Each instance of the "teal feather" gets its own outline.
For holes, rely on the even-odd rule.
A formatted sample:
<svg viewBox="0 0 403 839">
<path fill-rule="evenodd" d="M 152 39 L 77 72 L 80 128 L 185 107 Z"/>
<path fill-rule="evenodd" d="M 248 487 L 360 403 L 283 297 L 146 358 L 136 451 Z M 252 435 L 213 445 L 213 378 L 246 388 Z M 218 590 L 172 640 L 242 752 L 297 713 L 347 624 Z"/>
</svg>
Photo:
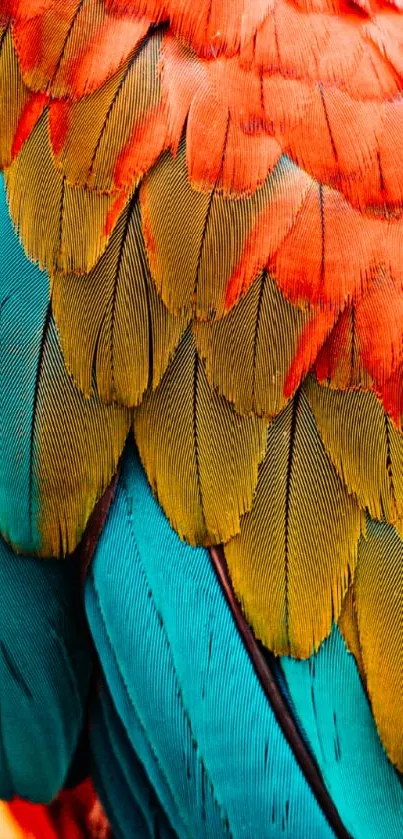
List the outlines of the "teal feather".
<svg viewBox="0 0 403 839">
<path fill-rule="evenodd" d="M 343 821 L 355 839 L 398 839 L 403 836 L 403 785 L 382 747 L 368 701 L 361 682 L 353 656 L 347 651 L 339 630 L 335 628 L 330 638 L 324 642 L 316 656 L 306 662 L 283 658 L 282 667 L 295 713 L 304 731 L 328 789 Z"/>
<path fill-rule="evenodd" d="M 240 638 L 211 565 L 208 551 L 187 546 L 176 536 L 151 493 L 137 457 L 130 449 L 127 453 L 115 500 L 99 543 L 86 587 L 86 604 L 90 626 L 112 698 L 132 746 L 137 752 L 139 726 L 153 759 L 140 758 L 173 827 L 179 837 L 208 837 L 233 836 L 258 839 L 282 836 L 297 839 L 327 839 L 333 835 L 275 719 Z M 163 782 L 158 782 L 155 761 Z"/>
<path fill-rule="evenodd" d="M 95 635 L 98 651 L 102 650 L 101 657 L 102 668 L 113 693 L 113 698 L 125 728 L 130 734 L 130 742 L 133 753 L 143 764 L 152 785 L 158 792 L 158 796 L 170 822 L 178 836 L 186 835 L 186 826 L 180 815 L 173 792 L 158 759 L 157 755 L 131 699 L 126 685 L 122 678 L 113 648 L 99 606 L 98 598 L 93 585 L 88 581 L 86 591 L 86 607 L 92 634 Z"/>
<path fill-rule="evenodd" d="M 72 562 L 41 561 L 17 555 L 0 539 L 0 798 L 9 799 L 16 794 L 33 801 L 49 801 L 56 795 L 67 776 L 84 721 L 85 707 L 91 673 L 91 649 L 85 623 L 76 565 Z"/>
<path fill-rule="evenodd" d="M 110 823 L 115 836 L 123 838 L 130 835 L 131 839 L 148 839 L 149 835 L 148 827 L 142 811 L 136 799 L 128 785 L 121 767 L 114 753 L 114 748 L 109 735 L 109 729 L 104 717 L 102 705 L 98 703 L 92 712 L 92 728 L 91 742 L 94 760 L 93 777 L 105 809 L 108 813 Z"/>
<path fill-rule="evenodd" d="M 91 741 L 94 760 L 94 776 L 100 780 L 103 790 L 107 790 L 107 797 L 110 803 L 109 810 L 113 815 L 113 825 L 115 832 L 122 836 L 130 835 L 131 839 L 153 839 L 156 835 L 161 839 L 174 839 L 175 835 L 168 824 L 165 814 L 148 779 L 142 764 L 132 749 L 130 742 L 111 700 L 107 687 L 103 681 L 101 692 L 101 699 L 96 703 L 92 713 Z"/>
<path fill-rule="evenodd" d="M 49 292 L 46 274 L 42 272 L 27 259 L 11 224 L 6 201 L 3 177 L 0 173 L 0 235 L 1 239 L 0 260 L 0 530 L 12 544 L 18 544 L 23 551 L 30 553 L 38 550 L 41 542 L 37 526 L 39 502 L 38 489 L 35 485 L 32 464 L 33 457 L 31 432 L 37 368 L 43 330 L 48 306 Z"/>
</svg>

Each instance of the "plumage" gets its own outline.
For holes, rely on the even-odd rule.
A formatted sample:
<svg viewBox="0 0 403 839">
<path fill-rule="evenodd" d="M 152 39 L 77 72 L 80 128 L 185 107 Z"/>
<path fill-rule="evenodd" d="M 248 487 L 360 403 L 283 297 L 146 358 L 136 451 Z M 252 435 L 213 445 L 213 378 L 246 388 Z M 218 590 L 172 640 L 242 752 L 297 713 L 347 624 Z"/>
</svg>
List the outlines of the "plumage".
<svg viewBox="0 0 403 839">
<path fill-rule="evenodd" d="M 30 91 L 23 82 L 16 54 L 13 45 L 10 30 L 6 29 L 0 31 L 0 163 L 2 167 L 11 163 L 14 139 L 20 120 L 25 108 L 31 97 Z"/>
<path fill-rule="evenodd" d="M 192 544 L 212 544 L 227 540 L 239 530 L 239 521 L 243 513 L 250 509 L 257 480 L 258 466 L 266 449 L 267 422 L 257 416 L 240 416 L 226 400 L 209 387 L 203 364 L 199 358 L 192 333 L 188 331 L 182 340 L 169 367 L 156 390 L 146 396 L 134 415 L 133 427 L 141 459 L 145 466 L 149 480 L 161 504 L 180 535 Z"/>
<path fill-rule="evenodd" d="M 65 362 L 75 381 L 87 398 L 95 389 L 106 403 L 116 401 L 124 405 L 133 406 L 138 404 L 149 387 L 157 387 L 188 324 L 188 318 L 171 314 L 160 298 L 151 277 L 142 233 L 139 204 L 135 193 L 126 211 L 122 214 L 103 255 L 85 279 L 71 272 L 65 274 L 59 270 L 52 277 L 52 308 L 60 336 Z M 77 331 L 86 338 L 77 344 Z"/>
<path fill-rule="evenodd" d="M 370 521 L 367 527 L 367 538 L 360 541 L 356 573 L 354 581 L 357 627 L 367 689 L 382 741 L 393 762 L 402 770 L 402 735 L 400 723 L 401 671 L 401 636 L 402 590 L 401 582 L 403 551 L 402 538 L 394 527 L 383 523 Z"/>
<path fill-rule="evenodd" d="M 354 498 L 350 496 L 331 464 L 317 430 L 303 387 L 269 427 L 265 457 L 261 465 L 252 509 L 241 520 L 240 533 L 225 545 L 225 554 L 235 591 L 258 638 L 277 654 L 308 658 L 330 632 L 333 620 L 339 616 L 350 576 L 354 574 L 357 558 L 358 540 L 365 531 L 365 518 Z M 308 475 L 314 476 L 312 483 L 306 479 Z"/>
<path fill-rule="evenodd" d="M 54 798 L 65 781 L 85 720 L 85 708 L 92 666 L 90 642 L 80 604 L 77 563 L 60 563 L 54 560 L 42 564 L 29 556 L 17 556 L 1 539 L 0 549 L 0 798 L 9 800 L 17 795 L 35 802 L 47 802 Z"/>
<path fill-rule="evenodd" d="M 184 150 L 182 147 L 177 156 L 165 154 L 145 178 L 140 189 L 143 230 L 149 256 L 151 270 L 157 289 L 168 308 L 175 312 L 184 310 L 202 320 L 220 317 L 225 313 L 226 288 L 246 240 L 261 209 L 276 189 L 278 182 L 275 177 L 267 179 L 265 185 L 248 200 L 240 198 L 235 202 L 221 195 L 214 187 L 204 192 L 195 189 L 188 179 Z"/>
<path fill-rule="evenodd" d="M 374 519 L 395 523 L 402 518 L 403 488 L 403 438 L 373 393 L 361 390 L 352 390 L 347 393 L 319 386 L 311 376 L 305 386 L 305 392 L 326 450 L 339 475 L 350 493 L 354 493 L 362 509 L 367 510 Z"/>
<path fill-rule="evenodd" d="M 298 344 L 298 340 L 309 318 L 309 310 L 292 306 L 280 292 L 271 276 L 264 271 L 255 280 L 248 292 L 230 312 L 226 317 L 208 322 L 199 321 L 193 324 L 193 332 L 199 354 L 205 360 L 207 377 L 211 387 L 217 389 L 242 414 L 252 413 L 269 418 L 277 415 L 287 402 L 284 392 L 284 385 L 290 365 Z"/>
<path fill-rule="evenodd" d="M 402 833 L 403 819 L 401 783 L 385 754 L 375 727 L 369 704 L 352 656 L 348 654 L 339 632 L 335 628 L 314 658 L 308 661 L 299 661 L 287 658 L 280 659 L 292 704 L 339 812 L 351 835 L 360 839 L 369 839 L 373 836 L 399 837 Z"/>
<path fill-rule="evenodd" d="M 403 769 L 401 606 L 401 549 L 403 534 L 403 158 L 403 16 L 397 0 L 199 0 L 3 0 L 0 14 L 0 154 L 13 228 L 2 204 L 0 267 L 0 531 L 17 550 L 49 556 L 69 554 L 79 543 L 92 510 L 123 463 L 117 495 L 108 491 L 95 535 L 80 550 L 84 565 L 104 527 L 87 586 L 87 610 L 102 669 L 101 695 L 92 708 L 99 727 L 93 742 L 96 776 L 107 806 L 115 810 L 118 785 L 105 761 L 110 750 L 125 796 L 114 827 L 125 838 L 132 812 L 140 831 L 151 831 L 150 810 L 143 804 L 151 784 L 174 834 L 204 836 L 240 835 L 327 835 L 322 805 L 311 798 L 308 764 L 296 759 L 252 670 L 243 671 L 257 706 L 248 747 L 234 715 L 246 693 L 227 665 L 252 666 L 202 546 L 218 545 L 233 598 L 285 692 L 291 714 L 313 753 L 321 779 L 342 822 L 331 827 L 336 836 L 400 835 L 397 770 Z M 211 660 L 200 646 L 212 616 L 208 597 L 223 622 Z M 263 759 L 256 738 L 266 723 L 280 768 Z M 285 682 L 272 654 L 309 660 L 284 662 Z M 283 771 L 293 793 L 284 799 L 278 779 Z M 140 792 L 137 758 L 148 776 Z M 154 499 L 133 450 L 130 429 Z M 365 785 L 362 823 L 357 802 Z M 192 784 L 182 770 L 186 753 Z M 189 720 L 198 730 L 194 749 Z M 219 740 L 231 726 L 232 742 Z M 164 714 L 173 724 L 162 732 Z"/>
<path fill-rule="evenodd" d="M 129 832 L 138 839 L 151 839 L 157 830 L 161 839 L 174 839 L 174 834 L 142 763 L 134 752 L 124 727 L 114 708 L 107 686 L 103 682 L 101 695 L 94 713 L 94 724 L 92 730 L 92 741 L 94 749 L 94 772 L 103 779 L 103 790 L 107 789 L 112 802 L 119 800 L 121 806 L 108 806 L 108 812 L 115 812 L 115 818 L 122 832 L 114 825 L 116 836 L 123 835 Z"/>
<path fill-rule="evenodd" d="M 178 836 L 278 836 L 280 831 L 294 839 L 308 835 L 322 839 L 333 836 L 275 720 L 238 634 L 234 633 L 231 616 L 207 555 L 201 548 L 191 548 L 179 540 L 152 496 L 137 456 L 130 449 L 124 465 L 114 505 L 100 541 L 86 587 L 86 603 L 89 622 L 116 710 L 155 788 L 160 801 Z M 227 774 L 229 765 L 238 767 L 236 773 Z"/>
<path fill-rule="evenodd" d="M 88 186 L 94 189 L 110 191 L 118 185 L 132 187 L 140 176 L 144 174 L 163 150 L 165 144 L 155 141 L 155 151 L 151 152 L 153 141 L 151 136 L 144 136 L 150 112 L 154 113 L 160 104 L 161 98 L 157 66 L 161 37 L 157 32 L 103 85 L 90 95 L 76 99 L 58 98 L 52 104 L 49 111 L 50 136 L 56 162 L 69 182 Z M 137 139 L 138 148 L 137 160 L 125 177 L 122 172 L 123 160 L 129 148 L 133 159 L 133 143 Z"/>
<path fill-rule="evenodd" d="M 115 405 L 106 406 L 95 393 L 88 401 L 73 383 L 65 367 L 51 308 L 47 275 L 27 261 L 12 227 L 5 200 L 4 185 L 1 184 L 0 224 L 2 247 L 0 251 L 0 293 L 1 305 L 0 338 L 1 347 L 0 362 L 0 513 L 1 529 L 6 538 L 21 551 L 56 557 L 72 551 L 80 539 L 95 503 L 108 485 L 115 470 L 130 426 L 131 417 L 128 410 Z"/>
<path fill-rule="evenodd" d="M 48 115 L 44 113 L 31 135 L 22 148 L 20 153 L 5 173 L 9 208 L 15 226 L 25 245 L 30 258 L 49 271 L 60 269 L 67 271 L 83 272 L 92 268 L 102 254 L 107 242 L 106 226 L 108 215 L 114 203 L 114 195 L 71 186 L 56 166 L 52 156 L 49 139 Z M 80 218 L 80 226 L 75 222 Z"/>
</svg>

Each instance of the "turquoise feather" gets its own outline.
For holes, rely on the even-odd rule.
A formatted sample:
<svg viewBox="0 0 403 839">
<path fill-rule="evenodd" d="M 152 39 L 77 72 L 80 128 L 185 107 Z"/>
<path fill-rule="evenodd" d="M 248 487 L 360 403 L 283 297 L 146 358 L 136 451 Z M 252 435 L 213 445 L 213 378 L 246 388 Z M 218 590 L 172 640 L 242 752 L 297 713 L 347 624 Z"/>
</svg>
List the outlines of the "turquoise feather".
<svg viewBox="0 0 403 839">
<path fill-rule="evenodd" d="M 49 292 L 46 274 L 42 272 L 27 259 L 12 226 L 7 207 L 3 177 L 0 173 L 0 236 L 1 240 L 0 259 L 0 530 L 10 542 L 19 546 L 21 550 L 29 553 L 39 551 L 41 540 L 37 525 L 39 505 L 39 496 L 32 465 L 34 455 L 31 435 L 37 368 L 43 330 L 48 306 Z"/>
<path fill-rule="evenodd" d="M 132 749 L 130 742 L 111 700 L 107 687 L 103 681 L 100 699 L 92 710 L 91 742 L 94 759 L 94 777 L 100 780 L 102 789 L 107 791 L 107 798 L 110 803 L 108 808 L 112 815 L 115 834 L 124 836 L 130 835 L 131 839 L 153 839 L 156 835 L 161 839 L 174 839 L 175 835 L 168 824 L 165 814 L 148 779 L 142 764 Z"/>
<path fill-rule="evenodd" d="M 335 628 L 330 638 L 323 643 L 317 655 L 308 661 L 298 661 L 283 657 L 282 666 L 295 713 L 304 731 L 328 789 L 343 821 L 355 839 L 400 839 L 403 835 L 403 788 L 400 780 L 382 747 L 368 701 L 361 682 L 353 656 L 348 653 L 339 631 Z"/>
<path fill-rule="evenodd" d="M 85 706 L 91 673 L 91 649 L 85 624 L 77 571 L 74 563 L 45 562 L 17 555 L 0 539 L 0 798 L 9 799 L 16 794 L 32 801 L 48 802 L 56 795 L 66 778 L 84 721 Z"/>
<path fill-rule="evenodd" d="M 293 755 L 280 730 L 241 641 L 212 568 L 207 550 L 188 547 L 178 539 L 152 495 L 136 454 L 128 450 L 116 496 L 87 581 L 86 602 L 90 626 L 112 698 L 132 746 L 140 758 L 173 827 L 179 837 L 210 837 L 231 836 L 259 839 L 282 836 L 297 839 L 327 839 L 333 835 Z"/>
</svg>

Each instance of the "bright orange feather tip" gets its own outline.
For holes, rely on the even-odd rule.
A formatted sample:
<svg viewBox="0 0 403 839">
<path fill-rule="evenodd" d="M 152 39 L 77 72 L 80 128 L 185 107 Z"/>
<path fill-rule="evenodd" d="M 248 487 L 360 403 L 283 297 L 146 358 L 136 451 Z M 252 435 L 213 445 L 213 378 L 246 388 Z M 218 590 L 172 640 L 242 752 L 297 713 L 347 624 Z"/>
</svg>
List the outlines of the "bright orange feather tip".
<svg viewBox="0 0 403 839">
<path fill-rule="evenodd" d="M 82 0 L 66 0 L 63 4 L 50 0 L 43 7 L 38 13 L 17 15 L 13 25 L 13 38 L 26 84 L 35 90 L 49 90 L 55 98 L 66 97 L 78 99 L 96 90 L 114 74 L 138 46 L 147 34 L 151 21 L 146 18 L 121 18 L 107 12 L 103 0 Z"/>
<path fill-rule="evenodd" d="M 188 42 L 196 52 L 207 59 L 221 54 L 232 55 L 238 52 L 243 38 L 253 35 L 268 13 L 273 8 L 274 0 L 257 0 L 252 4 L 247 0 L 232 0 L 230 15 L 228 11 L 228 5 L 220 0 L 201 0 L 197 3 L 189 3 L 184 0 L 133 0 L 129 3 L 124 0 L 105 0 L 109 9 L 118 14 L 146 15 L 156 22 L 169 21 L 174 33 Z"/>
<path fill-rule="evenodd" d="M 20 117 L 14 137 L 11 150 L 12 160 L 18 155 L 23 145 L 32 132 L 35 126 L 49 102 L 49 96 L 45 93 L 38 92 L 32 94 L 25 107 Z"/>
<path fill-rule="evenodd" d="M 392 283 L 388 277 L 380 276 L 368 292 L 354 306 L 354 328 L 356 343 L 355 351 L 360 357 L 353 362 L 360 365 L 367 376 L 365 384 L 371 382 L 374 389 L 382 400 L 386 410 L 398 426 L 402 424 L 403 410 L 403 291 Z M 300 338 L 296 354 L 288 372 L 284 387 L 285 398 L 291 396 L 309 370 L 314 366 L 318 380 L 332 382 L 337 370 L 354 350 L 347 347 L 347 335 L 345 331 L 346 315 L 352 308 L 348 307 L 334 327 L 335 316 L 331 309 L 320 310 L 307 325 Z M 346 379 L 342 384 L 346 387 L 357 384 Z"/>
</svg>

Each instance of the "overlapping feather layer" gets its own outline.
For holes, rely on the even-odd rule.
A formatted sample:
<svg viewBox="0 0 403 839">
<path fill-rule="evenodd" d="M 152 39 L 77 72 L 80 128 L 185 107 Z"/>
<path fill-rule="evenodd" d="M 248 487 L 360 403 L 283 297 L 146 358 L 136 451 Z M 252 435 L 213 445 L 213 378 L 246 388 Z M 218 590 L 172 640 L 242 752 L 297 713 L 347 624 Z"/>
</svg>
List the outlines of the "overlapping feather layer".
<svg viewBox="0 0 403 839">
<path fill-rule="evenodd" d="M 23 301 L 30 287 L 38 306 L 36 357 L 27 462 L 30 536 L 1 519 L 3 532 L 20 548 L 38 527 L 35 549 L 43 553 L 65 552 L 77 543 L 94 502 L 108 485 L 131 422 L 150 485 L 179 535 L 194 545 L 223 542 L 233 585 L 256 635 L 274 652 L 305 658 L 318 648 L 337 620 L 360 665 L 382 740 L 394 764 L 403 768 L 402 688 L 403 346 L 403 143 L 403 16 L 395 3 L 283 0 L 187 3 L 182 0 L 2 0 L 0 48 L 0 148 L 10 212 L 28 255 L 49 277 L 50 296 L 31 285 L 23 273 L 2 267 L 0 336 L 7 327 L 9 282 Z M 9 453 L 0 491 L 9 498 L 9 475 L 21 487 L 22 468 L 15 452 Z M 74 457 L 60 469 L 58 442 L 64 421 Z M 6 343 L 4 395 L 17 358 Z M 69 494 L 58 489 L 68 475 Z"/>
</svg>

